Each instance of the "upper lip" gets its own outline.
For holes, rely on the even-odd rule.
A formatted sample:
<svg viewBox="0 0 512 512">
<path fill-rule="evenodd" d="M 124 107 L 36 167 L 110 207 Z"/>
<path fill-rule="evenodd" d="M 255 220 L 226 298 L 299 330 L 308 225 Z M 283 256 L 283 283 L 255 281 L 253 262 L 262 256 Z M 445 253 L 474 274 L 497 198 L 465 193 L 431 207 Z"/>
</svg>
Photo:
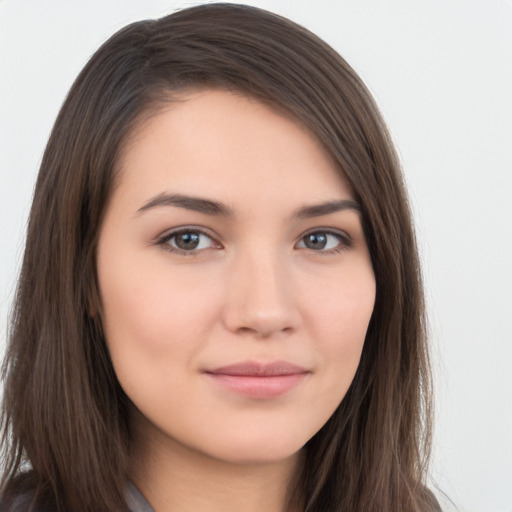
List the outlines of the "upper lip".
<svg viewBox="0 0 512 512">
<path fill-rule="evenodd" d="M 206 371 L 206 373 L 217 375 L 244 376 L 264 377 L 281 376 L 309 373 L 309 370 L 297 365 L 284 361 L 278 361 L 267 363 L 260 363 L 252 361 L 246 361 L 216 368 Z"/>
</svg>

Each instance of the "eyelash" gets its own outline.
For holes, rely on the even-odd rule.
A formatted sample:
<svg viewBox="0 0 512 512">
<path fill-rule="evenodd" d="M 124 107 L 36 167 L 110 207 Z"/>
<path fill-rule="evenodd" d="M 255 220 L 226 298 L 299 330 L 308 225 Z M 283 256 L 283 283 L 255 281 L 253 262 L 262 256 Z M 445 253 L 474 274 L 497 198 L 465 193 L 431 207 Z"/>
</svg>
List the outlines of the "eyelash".
<svg viewBox="0 0 512 512">
<path fill-rule="evenodd" d="M 165 250 L 169 252 L 185 256 L 197 257 L 204 249 L 194 250 L 183 250 L 177 247 L 171 246 L 169 242 L 176 237 L 183 234 L 195 234 L 209 238 L 212 242 L 212 246 L 221 247 L 219 243 L 210 235 L 202 229 L 191 227 L 182 228 L 169 232 L 156 241 L 156 244 L 161 246 Z"/>
<path fill-rule="evenodd" d="M 203 251 L 208 248 L 204 248 L 197 250 L 185 250 L 171 246 L 169 242 L 176 237 L 183 234 L 193 234 L 209 238 L 212 242 L 212 246 L 218 248 L 222 247 L 212 236 L 202 229 L 191 227 L 177 229 L 164 235 L 156 241 L 156 245 L 160 246 L 165 250 L 169 252 L 185 256 L 197 257 Z M 308 236 L 315 235 L 324 235 L 336 237 L 340 245 L 334 248 L 325 250 L 314 250 L 307 247 L 300 247 L 299 250 L 309 250 L 314 253 L 318 253 L 324 255 L 337 254 L 352 247 L 352 240 L 347 234 L 328 229 L 317 228 L 302 235 L 296 245 L 304 241 Z"/>
<path fill-rule="evenodd" d="M 310 249 L 313 252 L 317 252 L 324 255 L 337 254 L 343 251 L 350 249 L 352 246 L 352 239 L 345 233 L 340 232 L 329 229 L 315 228 L 314 230 L 307 232 L 300 237 L 300 242 L 304 241 L 308 236 L 315 235 L 324 235 L 331 236 L 335 237 L 338 241 L 338 246 L 332 249 L 313 251 L 315 250 Z M 306 246 L 305 249 L 308 249 Z"/>
</svg>

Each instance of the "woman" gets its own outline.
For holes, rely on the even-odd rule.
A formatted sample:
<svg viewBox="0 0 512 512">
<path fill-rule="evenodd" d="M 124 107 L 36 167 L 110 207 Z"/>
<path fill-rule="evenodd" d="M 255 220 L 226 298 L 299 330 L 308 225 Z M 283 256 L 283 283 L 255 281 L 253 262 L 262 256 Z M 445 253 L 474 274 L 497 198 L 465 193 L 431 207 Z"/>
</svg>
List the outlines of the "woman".
<svg viewBox="0 0 512 512">
<path fill-rule="evenodd" d="M 310 32 L 278 16 L 244 5 L 215 4 L 187 9 L 159 20 L 134 23 L 117 33 L 97 51 L 75 82 L 58 116 L 44 156 L 35 191 L 4 373 L 3 444 L 6 455 L 3 498 L 5 510 L 139 511 L 196 510 L 334 511 L 377 510 L 429 511 L 437 508 L 424 483 L 430 432 L 430 386 L 421 281 L 410 215 L 397 160 L 381 117 L 364 85 L 343 59 Z"/>
</svg>

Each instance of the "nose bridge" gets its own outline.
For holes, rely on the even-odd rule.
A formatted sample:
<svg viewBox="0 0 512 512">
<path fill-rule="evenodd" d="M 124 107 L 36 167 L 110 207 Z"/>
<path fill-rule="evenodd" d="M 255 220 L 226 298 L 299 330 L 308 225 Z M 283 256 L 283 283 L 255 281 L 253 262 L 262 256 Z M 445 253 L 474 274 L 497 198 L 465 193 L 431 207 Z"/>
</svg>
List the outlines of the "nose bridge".
<svg viewBox="0 0 512 512">
<path fill-rule="evenodd" d="M 246 247 L 240 250 L 233 258 L 229 281 L 229 288 L 226 309 L 226 321 L 230 330 L 241 332 L 251 332 L 259 337 L 267 337 L 277 332 L 293 330 L 297 326 L 298 320 L 293 291 L 293 283 L 283 255 L 276 247 L 270 248 L 264 244 L 255 244 L 256 246 Z"/>
</svg>

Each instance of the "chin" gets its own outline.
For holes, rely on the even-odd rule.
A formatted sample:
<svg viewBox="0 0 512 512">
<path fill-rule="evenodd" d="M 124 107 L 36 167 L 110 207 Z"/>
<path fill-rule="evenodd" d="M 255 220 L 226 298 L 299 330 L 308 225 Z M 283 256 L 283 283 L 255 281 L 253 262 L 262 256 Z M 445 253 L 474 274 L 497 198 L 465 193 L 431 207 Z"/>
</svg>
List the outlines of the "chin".
<svg viewBox="0 0 512 512">
<path fill-rule="evenodd" d="M 306 441 L 300 441 L 288 438 L 284 439 L 275 438 L 245 439 L 231 439 L 222 444 L 217 443 L 215 447 L 209 449 L 205 447 L 203 453 L 210 455 L 212 458 L 234 464 L 244 465 L 274 463 L 297 457 L 301 451 Z"/>
</svg>

